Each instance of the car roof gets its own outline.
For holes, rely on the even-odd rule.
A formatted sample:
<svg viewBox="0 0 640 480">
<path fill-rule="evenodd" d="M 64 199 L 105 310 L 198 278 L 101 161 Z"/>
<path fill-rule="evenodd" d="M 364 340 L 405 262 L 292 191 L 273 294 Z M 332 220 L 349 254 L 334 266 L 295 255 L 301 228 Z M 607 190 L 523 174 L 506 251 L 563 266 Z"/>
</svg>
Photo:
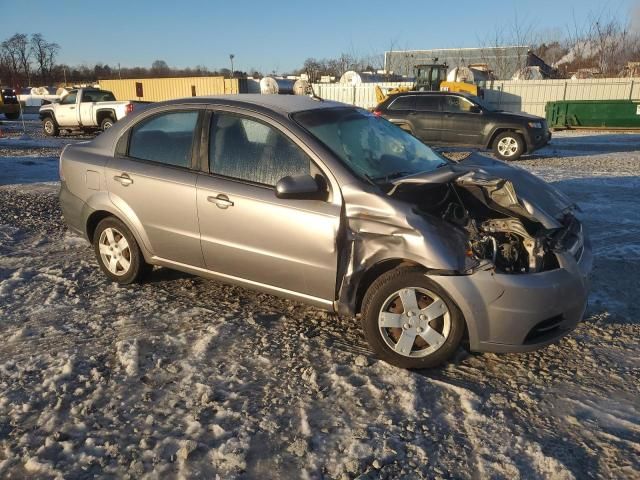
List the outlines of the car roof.
<svg viewBox="0 0 640 480">
<path fill-rule="evenodd" d="M 403 95 L 409 95 L 424 96 L 428 95 L 433 96 L 441 96 L 456 95 L 470 98 L 474 97 L 474 96 L 465 92 L 436 91 L 408 91 L 404 92 L 397 92 L 388 96 L 395 97 Z"/>
<path fill-rule="evenodd" d="M 167 105 L 178 104 L 187 104 L 191 103 L 198 104 L 223 105 L 243 106 L 248 107 L 253 106 L 257 106 L 278 112 L 285 115 L 297 112 L 319 109 L 342 107 L 349 107 L 356 108 L 349 105 L 338 102 L 326 100 L 316 99 L 306 95 L 286 95 L 272 94 L 268 95 L 258 94 L 234 94 L 229 95 L 190 97 L 154 104 L 157 106 L 163 103 Z"/>
</svg>

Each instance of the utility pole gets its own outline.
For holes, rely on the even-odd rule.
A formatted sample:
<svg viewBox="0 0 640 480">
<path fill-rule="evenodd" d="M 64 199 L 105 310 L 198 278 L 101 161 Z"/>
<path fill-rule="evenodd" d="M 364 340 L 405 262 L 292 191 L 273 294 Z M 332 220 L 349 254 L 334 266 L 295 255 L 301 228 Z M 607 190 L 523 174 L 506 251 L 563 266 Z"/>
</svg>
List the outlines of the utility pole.
<svg viewBox="0 0 640 480">
<path fill-rule="evenodd" d="M 121 70 L 120 61 L 118 64 L 118 72 L 119 78 L 121 81 Z"/>
<path fill-rule="evenodd" d="M 233 54 L 229 54 L 230 61 L 231 65 L 231 78 L 235 77 L 234 76 L 234 68 L 233 61 L 235 57 L 235 55 Z"/>
</svg>

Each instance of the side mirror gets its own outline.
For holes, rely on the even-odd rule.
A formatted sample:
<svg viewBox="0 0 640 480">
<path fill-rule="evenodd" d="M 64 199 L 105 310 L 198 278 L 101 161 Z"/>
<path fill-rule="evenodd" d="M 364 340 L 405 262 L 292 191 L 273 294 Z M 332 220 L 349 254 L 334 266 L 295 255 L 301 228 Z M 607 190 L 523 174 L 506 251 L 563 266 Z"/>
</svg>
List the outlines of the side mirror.
<svg viewBox="0 0 640 480">
<path fill-rule="evenodd" d="M 275 187 L 275 193 L 277 198 L 286 199 L 321 199 L 326 196 L 326 192 L 324 192 L 321 185 L 315 178 L 310 175 L 301 175 L 297 176 L 287 176 L 279 180 Z"/>
<path fill-rule="evenodd" d="M 477 106 L 478 105 L 473 105 L 472 107 L 471 105 L 470 112 L 473 113 L 481 113 L 482 111 L 481 107 Z"/>
</svg>

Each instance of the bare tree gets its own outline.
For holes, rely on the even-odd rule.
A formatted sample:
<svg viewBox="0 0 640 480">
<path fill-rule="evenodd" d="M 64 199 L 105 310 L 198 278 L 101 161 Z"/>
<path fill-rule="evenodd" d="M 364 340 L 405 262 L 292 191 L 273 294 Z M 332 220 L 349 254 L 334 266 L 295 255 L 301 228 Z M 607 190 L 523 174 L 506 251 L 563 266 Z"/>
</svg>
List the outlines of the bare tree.
<svg viewBox="0 0 640 480">
<path fill-rule="evenodd" d="M 11 50 L 18 61 L 19 69 L 26 79 L 27 84 L 30 84 L 31 80 L 30 76 L 31 74 L 31 53 L 28 34 L 16 33 L 7 42 L 9 43 Z"/>
<path fill-rule="evenodd" d="M 158 59 L 152 63 L 151 70 L 151 72 L 156 75 L 163 76 L 169 74 L 171 70 L 166 61 Z"/>
<path fill-rule="evenodd" d="M 31 36 L 30 45 L 31 52 L 35 60 L 42 85 L 46 85 L 51 80 L 50 73 L 53 69 L 56 56 L 60 49 L 60 47 L 57 43 L 53 43 L 46 41 L 42 34 L 38 33 Z"/>
<path fill-rule="evenodd" d="M 2 42 L 1 46 L 3 62 L 7 67 L 11 86 L 15 86 L 21 83 L 20 60 L 20 56 L 19 47 L 16 41 L 16 34 L 14 36 Z"/>
</svg>

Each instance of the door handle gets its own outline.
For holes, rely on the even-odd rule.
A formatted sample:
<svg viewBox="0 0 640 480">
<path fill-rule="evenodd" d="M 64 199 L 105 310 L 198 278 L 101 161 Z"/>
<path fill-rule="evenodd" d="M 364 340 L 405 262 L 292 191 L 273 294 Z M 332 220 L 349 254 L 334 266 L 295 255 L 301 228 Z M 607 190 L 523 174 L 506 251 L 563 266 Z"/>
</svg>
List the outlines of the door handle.
<svg viewBox="0 0 640 480">
<path fill-rule="evenodd" d="M 225 209 L 231 206 L 234 206 L 234 202 L 230 200 L 227 196 L 223 194 L 220 194 L 216 196 L 208 196 L 207 199 L 210 202 L 216 204 L 219 208 L 224 209 Z"/>
<path fill-rule="evenodd" d="M 118 182 L 125 187 L 130 185 L 133 183 L 133 179 L 131 179 L 129 175 L 125 173 L 122 173 L 124 174 L 113 176 L 114 180 Z"/>
<path fill-rule="evenodd" d="M 70 111 L 71 110 L 75 109 L 75 107 L 70 107 Z"/>
</svg>

